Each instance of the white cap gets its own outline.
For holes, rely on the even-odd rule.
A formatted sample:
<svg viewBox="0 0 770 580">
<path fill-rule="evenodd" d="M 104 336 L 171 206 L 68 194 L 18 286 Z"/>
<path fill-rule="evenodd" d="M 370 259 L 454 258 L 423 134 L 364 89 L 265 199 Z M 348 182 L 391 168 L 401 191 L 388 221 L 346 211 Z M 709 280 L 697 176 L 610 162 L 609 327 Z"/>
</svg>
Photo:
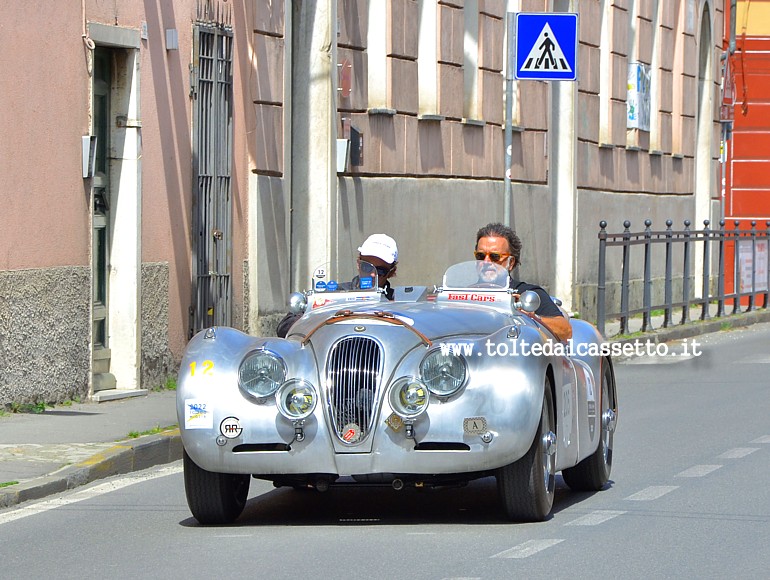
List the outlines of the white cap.
<svg viewBox="0 0 770 580">
<path fill-rule="evenodd" d="M 384 234 L 373 234 L 368 237 L 358 249 L 362 256 L 375 256 L 390 264 L 394 264 L 398 259 L 398 251 L 396 243 L 394 239 Z"/>
</svg>

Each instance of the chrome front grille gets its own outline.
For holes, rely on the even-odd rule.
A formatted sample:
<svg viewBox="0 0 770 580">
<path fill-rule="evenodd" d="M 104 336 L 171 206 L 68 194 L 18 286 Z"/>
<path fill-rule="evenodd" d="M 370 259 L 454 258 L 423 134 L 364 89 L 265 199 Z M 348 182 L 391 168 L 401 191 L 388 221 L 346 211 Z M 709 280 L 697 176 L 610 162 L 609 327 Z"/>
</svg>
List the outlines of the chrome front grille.
<svg viewBox="0 0 770 580">
<path fill-rule="evenodd" d="M 326 370 L 326 380 L 330 413 L 337 436 L 345 443 L 352 445 L 364 440 L 371 430 L 376 404 L 378 387 L 381 369 L 381 349 L 377 342 L 367 337 L 347 337 L 336 343 L 329 354 Z"/>
</svg>

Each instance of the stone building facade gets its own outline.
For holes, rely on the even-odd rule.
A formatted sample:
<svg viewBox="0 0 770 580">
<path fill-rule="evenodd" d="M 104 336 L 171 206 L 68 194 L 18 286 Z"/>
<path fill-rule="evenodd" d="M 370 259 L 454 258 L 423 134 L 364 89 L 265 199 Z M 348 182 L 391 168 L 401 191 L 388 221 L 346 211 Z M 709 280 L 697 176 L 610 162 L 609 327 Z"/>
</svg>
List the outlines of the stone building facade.
<svg viewBox="0 0 770 580">
<path fill-rule="evenodd" d="M 350 265 L 364 236 L 381 231 L 396 237 L 401 250 L 398 284 L 434 284 L 449 264 L 470 258 L 477 228 L 491 221 L 509 222 L 524 240 L 521 277 L 539 282 L 588 319 L 595 310 L 598 221 L 604 219 L 619 230 L 623 220 L 701 220 L 718 216 L 718 87 L 724 0 L 161 0 L 157 2 L 85 0 L 66 9 L 37 1 L 14 4 L 1 25 L 12 40 L 0 57 L 2 92 L 0 159 L 4 208 L 0 238 L 0 404 L 79 397 L 106 398 L 141 392 L 173 375 L 190 334 L 210 324 L 230 324 L 254 333 L 271 334 L 291 291 L 305 288 L 316 265 Z M 577 82 L 514 81 L 511 117 L 506 119 L 506 13 L 521 11 L 578 12 Z M 510 199 L 505 188 L 505 125 L 512 124 Z M 649 112 L 641 121 L 630 113 L 629 102 Z M 608 276 L 620 277 L 608 263 Z"/>
</svg>

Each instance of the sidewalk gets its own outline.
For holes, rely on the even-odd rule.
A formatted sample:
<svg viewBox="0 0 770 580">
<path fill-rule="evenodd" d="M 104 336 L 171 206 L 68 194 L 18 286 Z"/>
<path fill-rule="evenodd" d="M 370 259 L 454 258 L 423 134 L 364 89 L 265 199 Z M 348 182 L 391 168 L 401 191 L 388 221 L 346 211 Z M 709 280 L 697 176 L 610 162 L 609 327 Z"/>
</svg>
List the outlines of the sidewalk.
<svg viewBox="0 0 770 580">
<path fill-rule="evenodd" d="M 182 459 L 182 446 L 177 423 L 175 391 L 165 391 L 144 396 L 99 403 L 86 403 L 50 408 L 39 414 L 8 414 L 0 417 L 0 486 L 13 481 L 17 484 L 0 487 L 0 509 L 25 501 L 45 497 L 112 475 L 129 472 Z M 129 433 L 141 433 L 156 429 L 173 427 L 161 433 L 130 438 Z"/>
<path fill-rule="evenodd" d="M 626 332 L 622 336 L 618 334 L 620 329 L 619 320 L 615 319 L 608 320 L 605 325 L 605 338 L 611 342 L 632 342 L 637 339 L 643 339 L 656 343 L 680 340 L 727 329 L 744 327 L 763 322 L 770 322 L 770 310 L 762 308 L 727 316 L 716 317 L 717 307 L 712 303 L 709 310 L 709 319 L 701 320 L 702 307 L 692 307 L 689 312 L 689 322 L 681 325 L 682 309 L 676 309 L 672 314 L 672 320 L 666 328 L 663 327 L 664 316 L 660 315 L 652 316 L 647 331 L 641 334 L 642 316 L 637 316 L 628 320 Z M 732 312 L 732 304 L 725 307 L 726 311 Z"/>
<path fill-rule="evenodd" d="M 182 446 L 177 421 L 174 390 L 121 400 L 58 406 L 39 414 L 8 414 L 0 418 L 0 509 L 29 500 L 42 498 L 103 478 L 182 459 Z M 662 328 L 662 316 L 653 317 L 652 326 L 655 330 L 642 334 L 614 336 L 618 331 L 618 322 L 610 321 L 607 325 L 608 340 L 612 342 L 632 342 L 636 340 L 648 340 L 654 343 L 674 341 L 719 331 L 728 328 L 737 328 L 770 321 L 770 310 L 757 311 L 703 321 L 698 320 L 699 313 L 692 311 L 691 318 L 694 322 Z M 175 427 L 158 434 L 129 438 L 130 433 L 140 433 L 170 426 Z M 637 332 L 642 320 L 634 318 L 630 323 L 629 333 Z M 681 319 L 678 313 L 673 319 L 677 322 Z M 10 482 L 19 483 L 2 486 Z"/>
</svg>

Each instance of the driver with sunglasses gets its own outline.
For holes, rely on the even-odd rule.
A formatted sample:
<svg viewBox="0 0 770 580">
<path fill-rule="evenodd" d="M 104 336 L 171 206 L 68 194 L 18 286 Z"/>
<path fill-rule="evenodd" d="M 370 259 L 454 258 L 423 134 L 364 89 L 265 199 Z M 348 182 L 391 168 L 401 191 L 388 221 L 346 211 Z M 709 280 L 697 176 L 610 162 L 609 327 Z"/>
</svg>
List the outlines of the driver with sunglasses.
<svg viewBox="0 0 770 580">
<path fill-rule="evenodd" d="M 377 271 L 378 285 L 384 292 L 385 297 L 389 300 L 394 300 L 394 292 L 388 279 L 394 276 L 397 268 L 398 254 L 397 244 L 393 238 L 384 234 L 371 234 L 358 249 L 359 254 L 357 263 L 366 262 L 372 265 Z M 301 314 L 288 313 L 279 323 L 276 332 L 278 337 L 285 338 L 293 324 L 303 315 Z M 359 281 L 358 275 L 349 283 L 340 284 L 340 288 L 358 287 Z"/>
<path fill-rule="evenodd" d="M 493 262 L 502 266 L 507 269 L 511 278 L 510 286 L 516 293 L 520 294 L 528 290 L 534 290 L 540 297 L 540 306 L 532 316 L 546 327 L 558 340 L 565 341 L 572 337 L 572 328 L 568 320 L 546 291 L 542 287 L 513 279 L 512 274 L 514 267 L 520 263 L 520 256 L 522 245 L 520 240 L 516 233 L 509 227 L 499 223 L 491 223 L 478 230 L 476 238 L 476 245 L 474 253 L 476 260 Z"/>
</svg>

